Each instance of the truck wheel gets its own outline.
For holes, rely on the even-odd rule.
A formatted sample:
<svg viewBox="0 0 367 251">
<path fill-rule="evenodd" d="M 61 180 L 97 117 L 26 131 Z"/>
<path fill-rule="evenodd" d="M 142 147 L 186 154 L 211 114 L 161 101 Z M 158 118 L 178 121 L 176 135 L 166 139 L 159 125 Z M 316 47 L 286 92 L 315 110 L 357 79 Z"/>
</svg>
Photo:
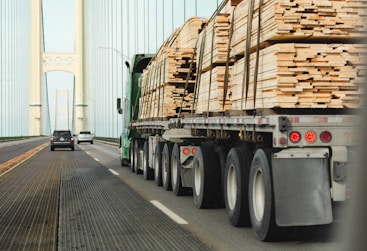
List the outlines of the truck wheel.
<svg viewBox="0 0 367 251">
<path fill-rule="evenodd" d="M 153 179 L 153 171 L 149 166 L 149 143 L 147 139 L 144 143 L 143 148 L 143 159 L 142 161 L 143 175 L 146 180 L 150 180 Z"/>
<path fill-rule="evenodd" d="M 171 179 L 172 189 L 174 193 L 176 196 L 180 196 L 184 195 L 188 193 L 188 188 L 183 187 L 182 184 L 181 170 L 180 151 L 180 145 L 176 143 L 173 147 L 172 151 L 171 160 Z"/>
<path fill-rule="evenodd" d="M 136 174 L 142 174 L 141 166 L 143 163 L 141 162 L 143 162 L 140 155 L 140 150 L 142 149 L 144 141 L 144 139 L 139 139 L 141 138 L 137 139 L 136 138 L 134 145 L 134 155 L 135 161 L 136 161 L 134 170 Z"/>
<path fill-rule="evenodd" d="M 219 157 L 215 150 L 212 146 L 206 146 L 204 145 L 197 148 L 193 163 L 193 193 L 194 205 L 198 208 L 212 208 L 218 206 L 220 199 L 221 182 L 220 181 L 220 162 Z"/>
<path fill-rule="evenodd" d="M 281 239 L 285 230 L 285 228 L 278 227 L 275 222 L 275 218 L 274 203 L 272 183 L 271 164 L 271 152 L 267 149 L 258 149 L 255 154 L 251 165 L 249 177 L 249 203 L 251 224 L 257 238 L 263 241 L 275 241 Z"/>
<path fill-rule="evenodd" d="M 226 157 L 228 153 L 230 147 L 226 145 L 216 145 L 214 148 L 217 155 L 219 159 L 220 167 L 219 165 L 220 175 L 220 185 L 219 204 L 218 206 L 222 208 L 225 208 L 224 195 L 224 178 Z"/>
<path fill-rule="evenodd" d="M 155 149 L 154 156 L 153 169 L 154 167 L 154 176 L 155 182 L 157 186 L 162 186 L 162 155 L 164 144 L 163 142 L 158 142 Z"/>
<path fill-rule="evenodd" d="M 136 160 L 135 156 L 136 157 L 134 153 L 135 149 L 135 140 L 132 140 L 130 144 L 130 168 L 133 173 L 135 170 Z"/>
<path fill-rule="evenodd" d="M 245 145 L 237 147 L 231 148 L 227 156 L 225 166 L 224 189 L 225 202 L 227 214 L 232 225 L 237 226 L 244 226 L 248 227 L 251 226 L 249 214 L 248 195 L 248 180 L 249 170 L 252 158 L 252 154 L 249 148 Z"/>
<path fill-rule="evenodd" d="M 171 177 L 171 157 L 173 144 L 170 142 L 168 142 L 164 144 L 162 155 L 162 180 L 163 186 L 168 192 L 168 190 L 172 190 Z"/>
</svg>

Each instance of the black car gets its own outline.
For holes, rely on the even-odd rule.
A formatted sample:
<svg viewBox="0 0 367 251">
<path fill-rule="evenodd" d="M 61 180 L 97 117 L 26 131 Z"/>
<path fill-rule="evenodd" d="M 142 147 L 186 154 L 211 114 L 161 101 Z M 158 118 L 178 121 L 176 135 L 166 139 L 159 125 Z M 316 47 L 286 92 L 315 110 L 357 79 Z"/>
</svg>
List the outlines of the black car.
<svg viewBox="0 0 367 251">
<path fill-rule="evenodd" d="M 74 138 L 70 131 L 71 130 L 55 130 L 50 140 L 50 147 L 51 151 L 54 151 L 56 147 L 57 148 L 70 148 L 73 152 L 74 150 Z"/>
</svg>

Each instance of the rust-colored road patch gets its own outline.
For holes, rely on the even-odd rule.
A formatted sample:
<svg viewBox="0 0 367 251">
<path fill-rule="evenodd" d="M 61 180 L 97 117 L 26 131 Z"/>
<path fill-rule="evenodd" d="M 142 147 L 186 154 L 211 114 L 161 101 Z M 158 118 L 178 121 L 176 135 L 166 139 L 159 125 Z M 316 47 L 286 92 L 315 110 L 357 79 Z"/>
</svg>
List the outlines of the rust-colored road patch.
<svg viewBox="0 0 367 251">
<path fill-rule="evenodd" d="M 26 152 L 12 159 L 0 164 L 0 175 L 1 175 L 10 170 L 14 167 L 23 162 L 46 147 L 48 144 L 49 146 L 49 142 L 47 142 Z"/>
</svg>

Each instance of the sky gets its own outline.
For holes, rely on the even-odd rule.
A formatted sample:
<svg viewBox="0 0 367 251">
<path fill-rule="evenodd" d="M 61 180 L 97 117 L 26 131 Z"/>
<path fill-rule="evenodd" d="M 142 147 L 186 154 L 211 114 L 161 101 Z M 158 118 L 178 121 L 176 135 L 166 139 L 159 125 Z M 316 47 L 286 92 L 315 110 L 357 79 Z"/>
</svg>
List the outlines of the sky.
<svg viewBox="0 0 367 251">
<path fill-rule="evenodd" d="M 119 73 L 124 70 L 118 63 L 119 57 L 129 58 L 136 53 L 155 53 L 166 38 L 171 34 L 173 30 L 184 24 L 184 21 L 193 16 L 210 17 L 221 1 L 215 0 L 130 0 L 86 0 L 86 19 L 88 23 L 86 27 L 86 36 L 88 49 L 90 54 L 98 54 L 104 65 L 100 75 L 106 75 L 106 82 L 112 82 L 112 85 L 117 85 L 124 81 L 125 76 Z M 44 39 L 46 52 L 74 52 L 74 0 L 43 0 Z M 69 125 L 66 124 L 66 113 L 58 115 L 58 125 L 55 124 L 55 101 L 56 89 L 63 91 L 67 89 L 71 96 L 73 87 L 73 75 L 65 72 L 48 72 L 47 77 L 48 93 L 51 117 L 50 119 L 52 131 L 55 127 L 64 128 L 71 127 L 69 118 Z M 112 124 L 113 131 L 103 132 L 104 136 L 117 137 L 119 125 L 117 121 Z M 88 99 L 94 107 L 98 103 L 97 93 L 87 93 Z M 93 116 L 100 117 L 99 121 L 112 121 L 117 120 L 113 114 L 108 117 L 98 116 L 100 112 L 96 111 Z M 64 104 L 61 97 L 58 111 L 67 109 L 61 108 Z M 121 92 L 119 86 L 111 87 L 117 92 Z M 69 116 L 72 116 L 71 111 L 69 108 Z M 111 62 L 111 57 L 117 57 Z M 109 67 L 114 69 L 106 69 Z"/>
<path fill-rule="evenodd" d="M 45 47 L 45 52 L 59 52 L 70 53 L 74 52 L 74 0 L 64 0 L 60 1 L 54 0 L 43 0 L 44 39 Z M 51 127 L 54 129 L 70 129 L 67 120 L 66 96 L 64 93 L 68 90 L 69 95 L 72 94 L 73 82 L 73 75 L 70 73 L 57 71 L 47 73 L 48 94 L 50 105 Z M 57 108 L 59 116 L 56 121 L 55 114 Z M 65 95 L 59 95 L 58 99 L 56 99 L 57 93 Z M 58 100 L 57 105 L 56 104 L 56 100 Z M 73 114 L 69 114 L 70 117 Z"/>
</svg>

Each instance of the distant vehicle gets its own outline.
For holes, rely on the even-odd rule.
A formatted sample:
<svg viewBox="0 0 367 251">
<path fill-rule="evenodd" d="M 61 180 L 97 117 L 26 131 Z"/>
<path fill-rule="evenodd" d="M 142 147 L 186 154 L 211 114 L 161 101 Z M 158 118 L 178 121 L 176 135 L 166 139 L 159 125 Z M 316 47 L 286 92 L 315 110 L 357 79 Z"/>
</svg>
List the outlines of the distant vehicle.
<svg viewBox="0 0 367 251">
<path fill-rule="evenodd" d="M 77 143 L 80 144 L 80 142 L 91 142 L 89 143 L 93 144 L 94 135 L 89 131 L 80 131 L 79 135 L 77 137 Z"/>
<path fill-rule="evenodd" d="M 70 131 L 71 130 L 55 130 L 50 140 L 50 145 L 51 143 L 50 150 L 53 151 L 56 149 L 54 148 L 70 148 L 73 152 L 74 150 L 74 138 Z"/>
</svg>

